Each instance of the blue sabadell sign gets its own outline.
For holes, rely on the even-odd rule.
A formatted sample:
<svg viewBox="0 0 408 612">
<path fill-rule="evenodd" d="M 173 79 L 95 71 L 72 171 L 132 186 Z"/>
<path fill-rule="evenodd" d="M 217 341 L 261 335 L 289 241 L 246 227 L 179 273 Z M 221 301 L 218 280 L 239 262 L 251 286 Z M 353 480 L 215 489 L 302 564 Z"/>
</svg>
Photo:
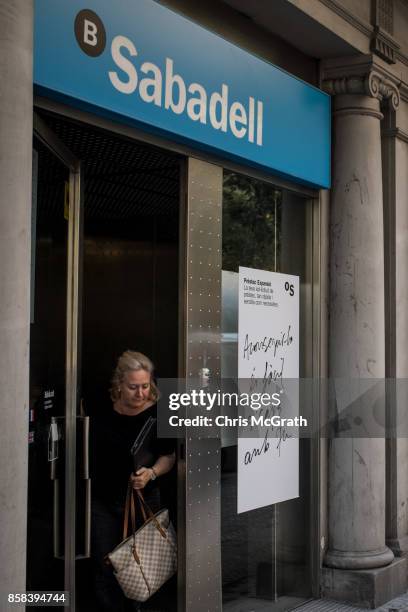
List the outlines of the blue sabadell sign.
<svg viewBox="0 0 408 612">
<path fill-rule="evenodd" d="M 34 85 L 39 93 L 189 145 L 316 187 L 330 187 L 330 98 L 326 94 L 251 54 L 152 0 L 35 0 Z"/>
</svg>

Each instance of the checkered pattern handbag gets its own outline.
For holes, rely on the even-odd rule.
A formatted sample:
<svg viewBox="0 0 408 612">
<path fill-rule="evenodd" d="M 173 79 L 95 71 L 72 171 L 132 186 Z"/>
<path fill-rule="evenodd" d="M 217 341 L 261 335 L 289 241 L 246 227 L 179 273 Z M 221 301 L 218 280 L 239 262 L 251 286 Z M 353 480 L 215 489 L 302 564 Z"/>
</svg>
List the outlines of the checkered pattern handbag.
<svg viewBox="0 0 408 612">
<path fill-rule="evenodd" d="M 124 531 L 124 540 L 107 556 L 114 569 L 114 574 L 127 598 L 143 602 L 152 596 L 176 571 L 177 556 L 176 535 L 169 518 L 168 509 L 163 509 L 154 515 L 138 491 L 138 498 L 145 523 L 136 532 L 135 527 L 135 504 L 133 487 L 129 484 L 125 508 Z M 127 537 L 128 528 L 129 510 L 130 514 L 132 531 L 131 536 Z"/>
</svg>

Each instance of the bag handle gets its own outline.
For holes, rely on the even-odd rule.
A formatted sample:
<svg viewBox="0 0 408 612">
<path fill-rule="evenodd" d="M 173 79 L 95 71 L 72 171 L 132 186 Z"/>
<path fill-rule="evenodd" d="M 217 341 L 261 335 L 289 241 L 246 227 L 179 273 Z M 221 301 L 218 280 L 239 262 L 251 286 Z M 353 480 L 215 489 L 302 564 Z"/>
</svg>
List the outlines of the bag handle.
<svg viewBox="0 0 408 612">
<path fill-rule="evenodd" d="M 149 519 L 147 520 L 152 520 L 158 530 L 164 539 L 168 539 L 168 535 L 162 527 L 150 507 L 145 500 L 143 496 L 142 490 L 136 490 L 141 508 L 143 508 L 143 504 L 145 506 L 149 515 Z M 176 551 L 176 546 L 173 544 L 173 546 Z M 168 540 L 170 544 L 172 540 Z"/>
<path fill-rule="evenodd" d="M 135 560 L 140 567 L 140 559 L 137 553 L 136 548 L 136 539 L 135 534 L 136 532 L 135 507 L 133 491 L 131 480 L 129 480 L 126 498 L 125 507 L 124 517 L 123 534 L 123 540 L 127 539 L 128 535 L 129 512 L 130 512 L 131 524 L 133 540 L 133 545 L 132 549 Z M 149 591 L 150 593 L 150 588 L 148 584 Z"/>
<path fill-rule="evenodd" d="M 123 531 L 123 535 L 122 540 L 125 540 L 128 536 L 129 512 L 130 514 L 130 500 L 132 487 L 131 486 L 131 482 L 129 479 L 128 485 L 125 504 L 124 516 Z"/>
<path fill-rule="evenodd" d="M 147 523 L 146 522 L 148 519 L 145 508 L 143 504 L 139 504 L 143 519 L 143 523 Z M 139 490 L 136 490 L 138 494 L 139 496 Z M 141 491 L 140 490 L 140 495 L 142 495 Z"/>
<path fill-rule="evenodd" d="M 155 515 L 152 511 L 150 507 L 145 500 L 143 496 L 142 490 L 137 489 L 136 492 L 138 496 L 140 507 L 144 516 L 146 516 L 144 508 L 146 508 L 149 518 L 153 522 L 160 533 L 164 538 L 167 538 L 167 535 L 161 526 Z M 149 519 L 145 518 L 144 522 Z"/>
<path fill-rule="evenodd" d="M 127 492 L 126 496 L 123 529 L 123 541 L 128 537 L 129 519 L 129 515 L 130 513 L 131 533 L 134 535 L 136 531 L 136 510 L 134 496 L 134 492 L 131 479 L 129 479 Z M 151 520 L 162 536 L 162 537 L 167 538 L 167 534 L 163 529 L 149 506 L 144 498 L 141 490 L 136 490 L 143 519 L 143 523 L 147 523 L 147 520 Z"/>
</svg>

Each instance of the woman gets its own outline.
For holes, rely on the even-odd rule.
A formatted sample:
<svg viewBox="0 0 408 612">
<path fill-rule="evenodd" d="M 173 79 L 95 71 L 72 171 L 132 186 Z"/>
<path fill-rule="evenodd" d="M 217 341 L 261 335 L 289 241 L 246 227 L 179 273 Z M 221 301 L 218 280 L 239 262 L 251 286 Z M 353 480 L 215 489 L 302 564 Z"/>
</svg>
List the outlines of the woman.
<svg viewBox="0 0 408 612">
<path fill-rule="evenodd" d="M 111 404 L 108 410 L 95 417 L 91 433 L 92 519 L 92 555 L 96 563 L 96 593 L 100 610 L 139 610 L 140 605 L 125 598 L 111 570 L 104 561 L 105 556 L 115 548 L 122 540 L 124 505 L 128 483 L 130 476 L 134 490 L 142 490 L 144 498 L 154 513 L 160 509 L 160 492 L 158 482 L 163 475 L 170 471 L 175 462 L 174 441 L 155 437 L 152 443 L 152 449 L 155 460 L 152 466 L 143 466 L 134 475 L 130 450 L 137 436 L 149 417 L 156 417 L 158 395 L 158 391 L 153 379 L 153 365 L 149 358 L 138 352 L 126 351 L 120 357 L 113 375 L 110 392 Z"/>
</svg>

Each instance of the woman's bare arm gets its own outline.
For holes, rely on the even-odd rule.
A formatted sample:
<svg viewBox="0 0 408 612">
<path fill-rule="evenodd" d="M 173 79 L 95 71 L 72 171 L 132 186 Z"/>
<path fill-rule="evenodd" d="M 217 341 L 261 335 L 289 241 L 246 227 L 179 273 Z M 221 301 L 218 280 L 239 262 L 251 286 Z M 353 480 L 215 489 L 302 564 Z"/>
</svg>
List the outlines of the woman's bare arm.
<svg viewBox="0 0 408 612">
<path fill-rule="evenodd" d="M 132 474 L 131 478 L 134 489 L 143 489 L 146 485 L 152 478 L 152 470 L 157 477 L 162 476 L 170 471 L 174 465 L 175 461 L 175 453 L 173 452 L 172 454 L 159 456 L 154 465 L 150 468 L 142 467 L 137 471 L 136 475 Z"/>
</svg>

